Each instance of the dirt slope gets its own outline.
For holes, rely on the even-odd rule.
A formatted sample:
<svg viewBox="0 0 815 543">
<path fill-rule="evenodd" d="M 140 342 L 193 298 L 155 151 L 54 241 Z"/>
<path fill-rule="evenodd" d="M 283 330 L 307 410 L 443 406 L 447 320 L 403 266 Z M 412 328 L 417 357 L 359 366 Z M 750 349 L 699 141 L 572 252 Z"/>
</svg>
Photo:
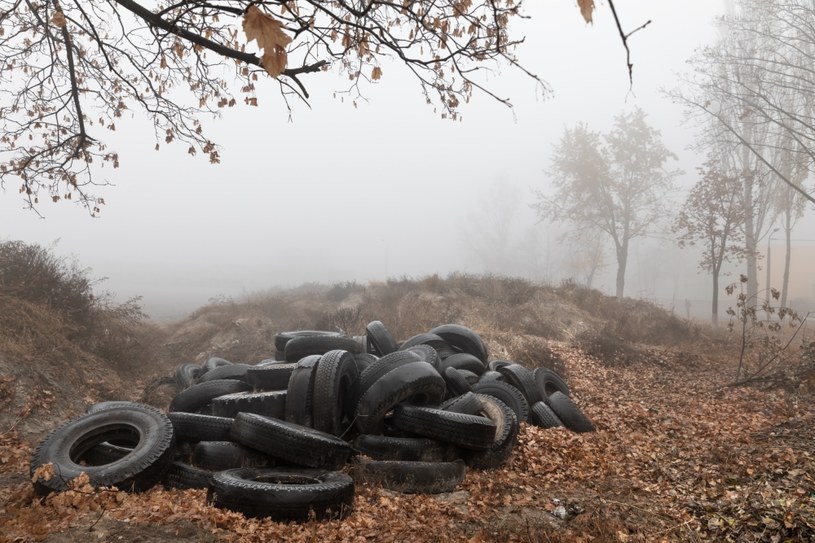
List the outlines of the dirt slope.
<svg viewBox="0 0 815 543">
<path fill-rule="evenodd" d="M 378 317 L 402 339 L 442 322 L 461 322 L 477 330 L 487 342 L 493 358 L 511 358 L 532 367 L 543 364 L 561 371 L 571 385 L 575 400 L 598 427 L 597 433 L 575 434 L 562 429 L 544 430 L 524 424 L 519 443 L 506 466 L 493 472 L 470 470 L 455 493 L 437 496 L 406 496 L 359 484 L 353 516 L 344 521 L 291 525 L 254 520 L 209 507 L 202 491 L 169 491 L 158 488 L 139 495 L 79 488 L 37 503 L 26 475 L 32 439 L 15 431 L 24 424 L 44 427 L 70 415 L 38 408 L 0 439 L 0 541 L 86 541 L 115 539 L 149 541 L 543 541 L 815 541 L 815 419 L 811 399 L 792 392 L 725 387 L 734 364 L 727 342 L 639 301 L 618 306 L 598 293 L 570 288 L 553 289 L 491 278 L 429 278 L 419 282 L 402 281 L 386 285 L 346 285 L 280 293 L 205 308 L 168 330 L 167 346 L 152 376 L 166 374 L 178 363 L 218 355 L 234 361 L 255 361 L 272 354 L 274 332 L 298 328 L 335 328 L 361 334 L 365 323 Z M 58 374 L 39 369 L 25 378 L 58 396 L 85 394 L 84 373 L 61 380 Z M 1 366 L 3 380 L 12 375 L 10 366 Z"/>
</svg>

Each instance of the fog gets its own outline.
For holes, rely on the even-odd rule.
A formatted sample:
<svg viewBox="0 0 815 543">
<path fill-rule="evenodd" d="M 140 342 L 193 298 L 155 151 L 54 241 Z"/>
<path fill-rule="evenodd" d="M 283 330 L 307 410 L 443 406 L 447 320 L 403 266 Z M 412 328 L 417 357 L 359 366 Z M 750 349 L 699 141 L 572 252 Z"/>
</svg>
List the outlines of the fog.
<svg viewBox="0 0 815 543">
<path fill-rule="evenodd" d="M 17 239 L 52 246 L 58 255 L 73 256 L 97 278 L 107 278 L 98 286 L 122 299 L 141 295 L 146 312 L 156 319 L 179 318 L 209 300 L 306 282 L 366 281 L 455 271 L 509 273 L 554 283 L 572 276 L 565 262 L 571 248 L 559 239 L 559 226 L 539 221 L 530 208 L 536 190 L 546 190 L 550 151 L 565 129 L 582 120 L 597 130 L 608 130 L 614 116 L 638 106 L 646 110 L 650 124 L 660 129 L 666 146 L 680 158 L 673 166 L 685 171 L 678 185 L 689 188 L 700 160 L 687 148 L 693 137 L 692 127 L 681 126 L 681 110 L 659 92 L 672 86 L 693 50 L 714 38 L 713 18 L 724 11 L 722 2 L 709 0 L 629 1 L 617 6 L 624 26 L 631 30 L 651 18 L 652 24 L 629 39 L 635 78 L 630 88 L 623 47 L 606 3 L 599 3 L 594 25 L 585 25 L 573 1 L 526 2 L 531 19 L 518 29 L 528 37 L 517 54 L 527 68 L 547 81 L 555 92 L 547 99 L 532 81 L 507 68 L 491 77 L 492 90 L 513 100 L 512 110 L 479 93 L 463 109 L 463 122 L 444 120 L 425 103 L 418 84 L 397 64 L 384 64 L 382 80 L 364 89 L 365 98 L 354 105 L 332 92 L 348 84 L 327 72 L 302 78 L 311 93 L 310 108 L 296 103 L 291 120 L 272 80 L 259 84 L 260 108 L 238 107 L 207 123 L 210 135 L 222 148 L 219 166 L 188 156 L 182 146 L 165 146 L 157 153 L 152 129 L 138 115 L 119 124 L 108 145 L 120 152 L 121 168 L 99 172 L 112 184 L 96 191 L 107 200 L 100 217 L 92 219 L 83 208 L 66 202 L 41 204 L 42 218 L 26 210 L 13 185 L 0 198 L 0 239 Z M 678 252 L 667 239 L 650 239 L 633 245 L 625 294 L 684 306 L 684 300 L 708 297 L 708 278 L 696 272 L 696 256 Z M 513 244 L 498 259 L 483 258 L 483 239 L 504 212 Z M 593 285 L 613 293 L 614 258 Z"/>
</svg>

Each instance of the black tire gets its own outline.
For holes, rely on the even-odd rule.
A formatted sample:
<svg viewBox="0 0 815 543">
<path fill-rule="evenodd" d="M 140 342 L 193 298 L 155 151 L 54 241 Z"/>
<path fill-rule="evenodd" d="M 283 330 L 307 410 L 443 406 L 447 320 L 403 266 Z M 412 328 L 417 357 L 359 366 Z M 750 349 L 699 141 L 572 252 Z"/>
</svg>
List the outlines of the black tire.
<svg viewBox="0 0 815 543">
<path fill-rule="evenodd" d="M 460 396 L 472 390 L 472 386 L 467 381 L 459 372 L 456 368 L 449 367 L 444 370 L 442 375 L 447 386 L 448 392 L 451 397 Z"/>
<path fill-rule="evenodd" d="M 564 426 L 562 422 L 552 410 L 544 401 L 534 403 L 531 408 L 529 420 L 534 425 L 544 428 L 552 428 Z"/>
<path fill-rule="evenodd" d="M 135 403 L 131 401 L 113 400 L 98 402 L 88 407 L 85 412 L 87 413 L 91 413 L 124 407 L 132 406 Z M 163 412 L 152 406 L 145 404 L 138 404 L 143 407 L 152 409 L 159 413 Z"/>
<path fill-rule="evenodd" d="M 92 486 L 115 486 L 123 490 L 143 491 L 160 481 L 173 459 L 174 447 L 174 437 L 173 426 L 168 417 L 151 407 L 135 403 L 128 405 L 85 414 L 64 424 L 53 431 L 37 446 L 30 463 L 30 472 L 36 493 L 42 495 L 67 489 L 69 481 L 82 473 L 87 473 Z M 95 466 L 82 466 L 83 456 L 90 450 L 104 442 L 126 444 L 133 448 L 132 453 L 112 462 Z M 54 475 L 48 479 L 34 474 L 38 468 L 49 463 L 53 464 Z"/>
<path fill-rule="evenodd" d="M 512 385 L 502 381 L 494 380 L 482 381 L 472 387 L 473 392 L 492 396 L 500 400 L 511 408 L 520 422 L 524 422 L 528 419 L 530 408 L 529 404 L 522 392 Z"/>
<path fill-rule="evenodd" d="M 173 425 L 177 440 L 194 442 L 201 441 L 211 441 L 230 440 L 231 428 L 234 419 L 230 418 L 193 413 L 181 412 L 170 412 L 168 416 Z"/>
<path fill-rule="evenodd" d="M 497 370 L 504 375 L 508 383 L 512 385 L 522 392 L 527 401 L 530 406 L 539 401 L 544 399 L 539 390 L 532 372 L 524 366 L 517 364 L 512 364 L 504 366 Z"/>
<path fill-rule="evenodd" d="M 93 447 L 81 457 L 81 464 L 89 466 L 97 466 L 110 463 L 119 460 L 124 457 L 133 452 L 133 448 L 131 447 L 116 445 L 107 442 L 103 442 L 98 445 Z"/>
<path fill-rule="evenodd" d="M 412 493 L 435 494 L 454 491 L 457 486 L 463 481 L 466 469 L 464 462 L 460 460 L 449 462 L 421 462 L 357 459 L 354 464 L 353 475 L 356 481 L 377 485 L 390 490 L 406 493 Z"/>
<path fill-rule="evenodd" d="M 181 461 L 175 461 L 171 465 L 164 478 L 163 483 L 166 488 L 188 489 L 199 488 L 209 488 L 212 482 L 213 472 L 193 466 Z"/>
<path fill-rule="evenodd" d="M 366 327 L 367 339 L 372 348 L 370 352 L 379 356 L 382 356 L 394 352 L 398 350 L 397 342 L 381 321 L 376 320 L 368 323 Z"/>
<path fill-rule="evenodd" d="M 312 426 L 312 410 L 314 377 L 316 369 L 322 357 L 321 355 L 311 355 L 300 360 L 293 371 L 288 384 L 284 417 L 286 421 L 305 426 Z"/>
<path fill-rule="evenodd" d="M 225 359 L 218 357 L 210 357 L 202 366 L 202 374 L 212 370 L 218 367 L 226 366 L 232 364 L 231 362 Z"/>
<path fill-rule="evenodd" d="M 290 362 L 295 362 L 300 360 L 305 357 L 312 355 L 322 355 L 331 350 L 345 350 L 355 354 L 363 352 L 360 344 L 352 338 L 341 336 L 301 336 L 292 339 L 286 343 L 285 352 L 285 359 Z"/>
<path fill-rule="evenodd" d="M 194 446 L 191 456 L 191 461 L 194 466 L 211 471 L 218 471 L 243 467 L 271 467 L 275 464 L 274 459 L 267 455 L 231 441 L 201 441 Z"/>
<path fill-rule="evenodd" d="M 452 346 L 448 343 L 437 334 L 427 333 L 420 333 L 409 338 L 402 343 L 399 348 L 400 351 L 405 351 L 413 347 L 420 345 L 428 345 L 438 351 L 450 351 Z"/>
<path fill-rule="evenodd" d="M 467 370 L 477 375 L 483 374 L 486 370 L 484 363 L 479 358 L 472 354 L 468 353 L 457 353 L 445 358 L 442 362 L 442 368 L 446 369 L 446 368 L 451 367 L 457 369 Z"/>
<path fill-rule="evenodd" d="M 355 362 L 357 366 L 358 371 L 360 374 L 368 367 L 374 363 L 380 358 L 375 355 L 370 353 L 360 353 L 354 355 Z"/>
<path fill-rule="evenodd" d="M 274 457 L 285 460 L 293 464 L 316 468 L 337 470 L 345 464 L 351 452 L 350 445 L 336 436 L 306 427 L 279 420 L 248 413 L 241 413 L 236 418 L 232 428 L 232 437 L 234 441 Z"/>
<path fill-rule="evenodd" d="M 357 396 L 356 391 L 359 375 L 353 354 L 343 350 L 334 350 L 323 355 L 314 374 L 314 382 L 312 420 L 314 428 L 338 436 L 342 436 L 351 424 L 355 408 L 354 400 Z"/>
<path fill-rule="evenodd" d="M 320 336 L 337 337 L 341 335 L 340 333 L 333 331 L 309 330 L 298 330 L 294 331 L 280 332 L 275 337 L 275 347 L 277 352 L 284 353 L 286 344 L 295 337 L 309 337 Z M 283 361 L 283 358 L 278 359 Z"/>
<path fill-rule="evenodd" d="M 385 415 L 401 402 L 411 401 L 415 403 L 437 405 L 443 399 L 446 389 L 445 381 L 432 366 L 425 362 L 417 361 L 397 367 L 389 372 L 369 387 L 359 400 L 356 410 L 355 423 L 357 429 L 362 433 L 379 433 L 383 429 Z"/>
<path fill-rule="evenodd" d="M 416 353 L 420 359 L 432 365 L 437 371 L 442 372 L 442 360 L 435 348 L 426 344 L 419 344 L 405 349 L 405 351 Z"/>
<path fill-rule="evenodd" d="M 225 379 L 199 383 L 188 388 L 176 395 L 170 403 L 169 410 L 171 412 L 179 411 L 183 412 L 194 413 L 206 407 L 215 397 L 238 392 L 244 392 L 250 390 L 252 387 L 243 381 Z"/>
<path fill-rule="evenodd" d="M 380 358 L 374 363 L 367 368 L 360 374 L 358 387 L 356 392 L 360 398 L 373 384 L 386 374 L 398 367 L 403 365 L 420 361 L 419 354 L 412 352 L 403 352 L 399 351 L 387 355 Z"/>
<path fill-rule="evenodd" d="M 229 365 L 219 366 L 201 375 L 198 380 L 199 383 L 221 379 L 233 379 L 246 382 L 247 381 L 246 377 L 247 371 L 251 366 L 247 364 L 231 364 Z"/>
<path fill-rule="evenodd" d="M 487 364 L 488 356 L 488 350 L 481 338 L 477 333 L 468 327 L 456 324 L 444 324 L 430 330 L 430 332 L 439 336 L 445 340 L 448 344 L 461 351 L 475 355 L 483 364 Z"/>
<path fill-rule="evenodd" d="M 198 378 L 202 375 L 203 369 L 200 365 L 191 363 L 186 363 L 178 366 L 174 375 L 175 380 L 180 390 L 186 389 L 196 383 Z"/>
<path fill-rule="evenodd" d="M 287 398 L 287 391 L 283 390 L 279 391 L 258 392 L 254 393 L 248 392 L 235 393 L 217 397 L 212 400 L 212 413 L 216 416 L 234 418 L 238 413 L 243 412 L 253 413 L 269 417 L 283 419 L 285 415 L 285 410 Z"/>
<path fill-rule="evenodd" d="M 546 402 L 552 410 L 562 422 L 565 427 L 577 433 L 593 432 L 597 430 L 594 425 L 576 405 L 571 401 L 570 397 L 557 390 L 547 398 Z"/>
<path fill-rule="evenodd" d="M 483 406 L 477 394 L 470 391 L 458 396 L 451 398 L 440 404 L 439 409 L 448 411 L 473 415 L 479 415 L 483 410 Z"/>
<path fill-rule="evenodd" d="M 519 430 L 519 423 L 512 409 L 496 398 L 486 395 L 477 395 L 483 406 L 482 415 L 496 423 L 496 434 L 492 446 L 488 449 L 480 451 L 463 451 L 463 459 L 468 466 L 479 469 L 496 469 L 501 467 L 509 458 L 516 443 Z"/>
<path fill-rule="evenodd" d="M 420 406 L 398 405 L 394 410 L 393 421 L 397 428 L 444 442 L 453 444 L 466 449 L 483 450 L 488 449 L 493 445 L 496 431 L 496 424 L 488 418 L 458 413 Z"/>
<path fill-rule="evenodd" d="M 479 378 L 479 382 L 486 382 L 494 380 L 505 382 L 506 380 L 504 376 L 500 372 L 493 370 L 486 370 Z"/>
<path fill-rule="evenodd" d="M 313 517 L 318 520 L 345 518 L 353 511 L 354 480 L 344 473 L 313 469 L 291 468 L 237 468 L 214 474 L 210 497 L 215 506 L 239 512 L 248 517 L 268 517 L 276 521 L 306 521 Z"/>
<path fill-rule="evenodd" d="M 427 438 L 419 437 L 400 437 L 369 434 L 361 434 L 353 441 L 353 447 L 356 452 L 377 460 L 408 461 L 437 462 L 452 461 L 459 457 L 458 449 L 451 445 Z"/>
<path fill-rule="evenodd" d="M 545 367 L 537 367 L 534 372 L 534 377 L 536 384 L 543 399 L 558 391 L 567 396 L 570 396 L 570 390 L 567 384 L 563 378 L 555 372 Z"/>
<path fill-rule="evenodd" d="M 502 360 L 495 360 L 487 363 L 487 371 L 497 371 L 501 368 L 513 364 L 513 362 Z"/>
<path fill-rule="evenodd" d="M 257 365 L 248 369 L 246 373 L 246 381 L 256 390 L 269 391 L 282 390 L 286 390 L 292 373 L 297 363 L 275 363 L 261 366 Z"/>
</svg>

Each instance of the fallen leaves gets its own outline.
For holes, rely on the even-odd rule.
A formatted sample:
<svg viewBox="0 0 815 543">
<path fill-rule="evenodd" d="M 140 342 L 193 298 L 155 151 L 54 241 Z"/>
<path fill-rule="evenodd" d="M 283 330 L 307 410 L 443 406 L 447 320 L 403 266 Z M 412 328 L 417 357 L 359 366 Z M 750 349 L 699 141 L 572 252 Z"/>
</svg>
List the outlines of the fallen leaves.
<svg viewBox="0 0 815 543">
<path fill-rule="evenodd" d="M 287 53 L 286 48 L 293 40 L 283 31 L 282 24 L 272 16 L 262 12 L 257 6 L 253 5 L 246 10 L 243 21 L 243 28 L 249 43 L 254 39 L 264 52 L 261 58 L 261 65 L 271 76 L 276 78 L 285 70 L 287 62 Z"/>
</svg>

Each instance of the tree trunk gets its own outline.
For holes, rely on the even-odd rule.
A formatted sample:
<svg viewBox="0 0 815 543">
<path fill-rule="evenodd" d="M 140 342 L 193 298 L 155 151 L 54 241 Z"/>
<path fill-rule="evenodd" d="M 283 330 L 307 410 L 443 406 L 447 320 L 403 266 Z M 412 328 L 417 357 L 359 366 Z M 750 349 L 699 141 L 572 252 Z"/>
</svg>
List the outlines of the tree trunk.
<svg viewBox="0 0 815 543">
<path fill-rule="evenodd" d="M 788 227 L 785 231 L 785 239 L 786 245 L 784 270 L 780 304 L 783 307 L 787 307 L 787 300 L 789 280 L 791 256 L 791 231 Z"/>
<path fill-rule="evenodd" d="M 718 272 L 714 271 L 712 274 L 713 289 L 712 292 L 712 309 L 711 322 L 714 327 L 718 327 L 718 307 L 719 285 L 719 281 Z"/>
<path fill-rule="evenodd" d="M 616 278 L 616 296 L 619 301 L 623 298 L 625 281 L 625 276 L 627 264 L 628 241 L 626 239 L 617 251 L 618 268 Z"/>
</svg>

